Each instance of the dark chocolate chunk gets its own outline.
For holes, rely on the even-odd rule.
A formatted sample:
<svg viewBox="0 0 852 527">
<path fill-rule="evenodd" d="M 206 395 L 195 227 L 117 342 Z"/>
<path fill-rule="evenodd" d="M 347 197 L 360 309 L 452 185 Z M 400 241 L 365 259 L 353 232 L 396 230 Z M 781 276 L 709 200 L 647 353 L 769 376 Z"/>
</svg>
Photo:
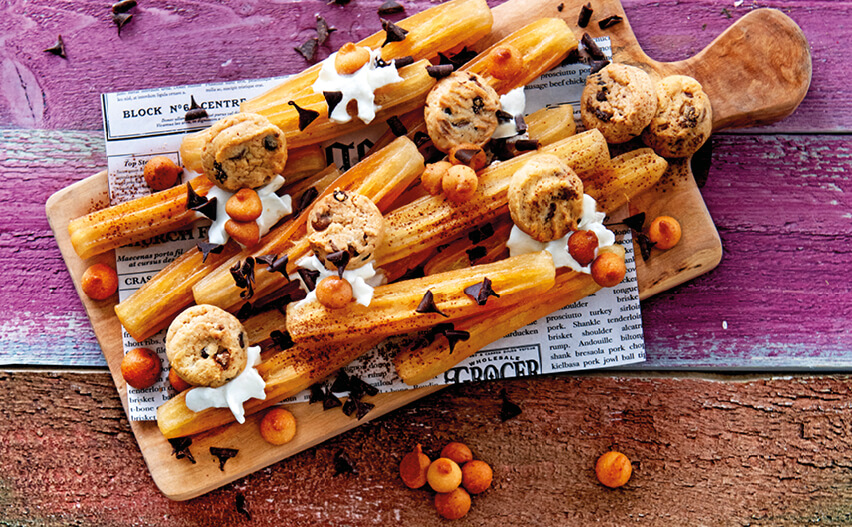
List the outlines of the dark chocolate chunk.
<svg viewBox="0 0 852 527">
<path fill-rule="evenodd" d="M 598 24 L 601 30 L 607 29 L 622 22 L 623 18 L 618 15 L 614 15 L 601 19 Z"/>
<path fill-rule="evenodd" d="M 516 115 L 514 119 L 515 121 L 515 126 L 517 130 L 518 134 L 522 134 L 526 132 L 528 128 L 523 115 Z"/>
<path fill-rule="evenodd" d="M 394 136 L 399 137 L 406 135 L 408 131 L 404 124 L 398 116 L 393 116 L 386 121 L 386 122 Z"/>
<path fill-rule="evenodd" d="M 333 460 L 333 464 L 335 472 L 335 476 L 348 473 L 357 475 L 358 473 L 354 463 L 344 451 L 342 448 L 334 454 Z"/>
<path fill-rule="evenodd" d="M 643 232 L 637 232 L 634 239 L 639 247 L 643 260 L 646 261 L 650 258 L 652 249 L 656 244 L 656 242 L 652 242 L 648 236 L 648 235 Z"/>
<path fill-rule="evenodd" d="M 203 215 L 212 220 L 215 221 L 217 217 L 217 199 L 218 198 L 214 197 L 206 201 L 202 204 L 196 207 L 190 209 L 198 212 Z"/>
<path fill-rule="evenodd" d="M 219 467 L 221 471 L 224 471 L 224 466 L 227 461 L 228 460 L 234 457 L 239 453 L 238 449 L 226 448 L 214 447 L 210 447 L 210 453 L 214 456 L 219 460 Z"/>
<path fill-rule="evenodd" d="M 323 94 L 325 98 L 328 108 L 329 117 L 336 107 L 342 100 L 342 92 L 338 91 L 324 91 Z"/>
<path fill-rule="evenodd" d="M 332 32 L 336 31 L 336 28 L 329 26 L 326 20 L 319 14 L 317 14 L 316 17 L 317 45 L 320 46 L 325 43 Z"/>
<path fill-rule="evenodd" d="M 327 255 L 327 259 L 337 268 L 339 277 L 342 278 L 344 272 L 346 267 L 350 261 L 352 256 L 349 252 L 344 250 L 345 251 L 338 251 L 331 253 Z"/>
<path fill-rule="evenodd" d="M 478 96 L 472 100 L 472 104 L 471 109 L 475 115 L 479 115 L 485 106 L 483 98 Z"/>
<path fill-rule="evenodd" d="M 256 257 L 256 264 L 264 263 L 268 266 L 274 262 L 278 255 L 272 254 L 267 254 L 260 256 Z"/>
<path fill-rule="evenodd" d="M 332 393 L 330 389 L 326 389 L 325 392 L 323 402 L 323 411 L 342 406 L 342 403 L 339 398 Z"/>
<path fill-rule="evenodd" d="M 440 79 L 449 76 L 454 70 L 454 66 L 450 64 L 443 64 L 441 65 L 437 65 L 427 66 L 426 69 L 429 76 L 436 79 Z"/>
<path fill-rule="evenodd" d="M 367 415 L 375 406 L 374 404 L 349 397 L 341 409 L 345 415 L 350 416 L 354 413 L 357 419 L 361 419 Z"/>
<path fill-rule="evenodd" d="M 500 413 L 500 419 L 504 422 L 521 414 L 522 410 L 520 406 L 509 399 L 506 389 L 505 388 L 500 390 L 500 395 L 502 402 Z"/>
<path fill-rule="evenodd" d="M 345 202 L 348 198 L 348 196 L 345 191 L 339 190 L 334 190 L 332 194 L 333 198 L 337 201 L 341 203 Z"/>
<path fill-rule="evenodd" d="M 263 140 L 263 144 L 264 148 L 268 151 L 273 151 L 278 148 L 278 140 L 274 134 L 270 134 L 265 136 Z"/>
<path fill-rule="evenodd" d="M 320 275 L 319 271 L 315 271 L 313 270 L 300 268 L 297 272 L 305 285 L 309 291 L 313 291 L 316 286 L 316 280 Z"/>
<path fill-rule="evenodd" d="M 409 55 L 408 56 L 404 56 L 393 60 L 395 68 L 399 69 L 412 64 L 415 62 L 414 58 Z"/>
<path fill-rule="evenodd" d="M 248 320 L 254 313 L 253 305 L 249 302 L 245 302 L 238 311 L 235 315 L 238 320 L 243 321 Z"/>
<path fill-rule="evenodd" d="M 191 463 L 195 464 L 196 462 L 189 448 L 192 442 L 191 437 L 180 437 L 176 438 L 167 439 L 173 448 L 172 456 L 173 455 L 178 459 L 188 459 Z"/>
<path fill-rule="evenodd" d="M 404 11 L 404 7 L 400 4 L 394 0 L 386 0 L 377 10 L 378 15 L 383 16 L 401 13 Z"/>
<path fill-rule="evenodd" d="M 510 113 L 501 109 L 496 112 L 497 119 L 498 117 L 498 122 L 508 122 L 514 120 L 514 116 Z"/>
<path fill-rule="evenodd" d="M 309 403 L 310 404 L 323 401 L 325 395 L 324 388 L 322 383 L 315 383 L 309 387 L 310 392 Z"/>
<path fill-rule="evenodd" d="M 471 161 L 478 153 L 482 152 L 482 150 L 477 148 L 478 149 L 460 149 L 456 151 L 455 156 L 457 160 L 463 164 L 468 165 Z"/>
<path fill-rule="evenodd" d="M 380 391 L 374 386 L 355 376 L 351 376 L 349 379 L 350 397 L 354 397 L 355 399 L 359 399 L 366 395 L 369 396 L 376 396 Z"/>
<path fill-rule="evenodd" d="M 596 100 L 600 102 L 604 102 L 607 101 L 608 88 L 604 85 L 597 94 L 596 96 Z"/>
<path fill-rule="evenodd" d="M 237 287 L 243 289 L 240 294 L 240 298 L 247 299 L 253 297 L 254 271 L 255 259 L 249 255 L 244 262 L 236 262 L 229 270 Z"/>
<path fill-rule="evenodd" d="M 251 515 L 247 507 L 247 502 L 244 494 L 240 493 L 236 493 L 235 505 L 237 512 L 241 514 L 251 521 Z"/>
<path fill-rule="evenodd" d="M 604 59 L 603 60 L 591 62 L 590 67 L 591 67 L 590 74 L 596 73 L 605 67 L 610 64 L 610 60 Z"/>
<path fill-rule="evenodd" d="M 582 43 L 588 55 L 597 60 L 601 60 L 605 59 L 605 55 L 592 38 L 588 33 L 584 33 L 581 39 L 581 43 Z"/>
<path fill-rule="evenodd" d="M 133 16 L 132 14 L 126 13 L 113 13 L 112 18 L 113 22 L 116 24 L 119 37 L 121 32 L 122 27 L 129 23 Z"/>
<path fill-rule="evenodd" d="M 55 43 L 51 46 L 45 49 L 44 52 L 51 53 L 62 58 L 67 59 L 65 51 L 64 42 L 61 35 L 58 35 Z"/>
<path fill-rule="evenodd" d="M 350 391 L 350 377 L 344 370 L 340 370 L 340 371 L 331 386 L 330 391 L 338 393 L 342 393 Z"/>
<path fill-rule="evenodd" d="M 239 337 L 239 345 L 241 348 L 245 348 L 246 347 L 245 338 L 246 338 L 245 335 L 247 335 L 243 332 L 240 332 Z"/>
<path fill-rule="evenodd" d="M 425 132 L 419 131 L 415 133 L 413 140 L 415 144 L 418 148 L 431 141 L 431 138 Z"/>
<path fill-rule="evenodd" d="M 289 255 L 284 255 L 283 257 L 277 258 L 268 265 L 267 270 L 268 272 L 273 273 L 277 272 L 280 273 L 286 277 L 288 277 L 287 269 L 287 265 L 289 260 Z"/>
<path fill-rule="evenodd" d="M 196 102 L 193 95 L 191 95 L 190 107 L 186 113 L 184 118 L 186 122 L 197 120 L 205 119 L 209 117 L 207 111 L 199 105 Z"/>
<path fill-rule="evenodd" d="M 569 52 L 565 59 L 564 59 L 560 65 L 564 65 L 562 66 L 573 64 L 580 62 L 580 54 L 578 48 L 572 48 Z"/>
<path fill-rule="evenodd" d="M 634 215 L 628 217 L 624 219 L 622 223 L 623 223 L 631 229 L 635 231 L 640 232 L 644 229 L 644 225 L 646 218 L 646 212 L 641 212 Z"/>
<path fill-rule="evenodd" d="M 465 46 L 459 53 L 448 57 L 442 53 L 438 52 L 439 60 L 439 64 L 452 64 L 457 69 L 464 65 L 477 55 L 476 51 L 470 50 Z"/>
<path fill-rule="evenodd" d="M 121 13 L 125 13 L 137 5 L 137 0 L 122 0 L 112 5 L 112 13 L 118 14 Z"/>
<path fill-rule="evenodd" d="M 564 9 L 564 3 L 559 3 L 561 4 L 557 5 L 557 10 L 558 12 L 562 12 Z"/>
<path fill-rule="evenodd" d="M 346 416 L 350 416 L 354 413 L 359 402 L 353 398 L 349 397 L 343 405 L 342 407 L 342 411 Z"/>
<path fill-rule="evenodd" d="M 278 346 L 281 350 L 285 350 L 290 348 L 294 346 L 294 343 L 288 331 L 273 330 L 270 334 L 270 337 L 274 345 Z"/>
<path fill-rule="evenodd" d="M 494 235 L 494 229 L 491 223 L 486 223 L 479 228 L 471 232 L 467 235 L 472 244 L 477 244 L 485 240 Z"/>
<path fill-rule="evenodd" d="M 478 260 L 479 260 L 487 255 L 487 249 L 483 246 L 476 246 L 466 251 L 470 263 L 473 264 Z"/>
<path fill-rule="evenodd" d="M 589 2 L 581 7 L 580 13 L 578 19 L 578 26 L 582 28 L 587 27 L 593 13 L 593 10 Z"/>
<path fill-rule="evenodd" d="M 387 19 L 382 18 L 381 21 L 382 28 L 386 33 L 386 38 L 382 46 L 383 47 L 390 43 L 403 41 L 408 32 L 408 31 L 400 27 Z"/>
<path fill-rule="evenodd" d="M 450 353 L 452 353 L 456 344 L 460 341 L 464 341 L 468 340 L 470 336 L 469 332 L 462 330 L 455 330 L 453 323 L 443 323 L 433 327 L 433 332 L 436 334 L 443 334 L 448 341 Z"/>
<path fill-rule="evenodd" d="M 492 139 L 490 143 L 490 149 L 496 158 L 500 160 L 506 160 L 510 159 L 514 157 L 514 152 L 509 148 L 508 141 L 504 138 L 500 139 Z"/>
<path fill-rule="evenodd" d="M 593 112 L 595 116 L 599 119 L 604 122 L 608 122 L 612 118 L 613 114 L 612 112 L 599 109 L 600 108 L 594 108 Z"/>
<path fill-rule="evenodd" d="M 516 150 L 521 151 L 530 151 L 538 149 L 540 145 L 539 141 L 534 139 L 521 139 L 513 142 L 513 144 Z"/>
<path fill-rule="evenodd" d="M 441 315 L 445 317 L 450 317 L 441 311 L 437 306 L 434 300 L 433 292 L 427 291 L 422 298 L 419 304 L 415 310 L 416 313 L 424 314 L 431 313 L 436 313 Z"/>
<path fill-rule="evenodd" d="M 293 49 L 309 62 L 313 62 L 316 56 L 316 52 L 318 45 L 318 38 L 314 37 L 314 38 L 309 39 L 299 46 Z"/>
<path fill-rule="evenodd" d="M 485 305 L 489 296 L 500 297 L 491 287 L 492 283 L 491 280 L 485 277 L 482 282 L 465 288 L 464 292 L 473 298 L 480 306 Z"/>
<path fill-rule="evenodd" d="M 315 187 L 310 187 L 301 195 L 298 201 L 296 209 L 292 212 L 294 217 L 299 215 L 303 211 L 307 209 L 310 205 L 317 197 L 319 193 Z"/>
<path fill-rule="evenodd" d="M 224 248 L 224 244 L 216 244 L 204 242 L 198 242 L 197 245 L 198 250 L 203 254 L 202 263 L 205 263 L 207 258 L 211 253 L 216 254 L 220 254 Z"/>
<path fill-rule="evenodd" d="M 221 350 L 214 355 L 213 359 L 223 370 L 227 370 L 229 366 L 231 360 L 230 353 L 226 350 Z"/>
<path fill-rule="evenodd" d="M 320 114 L 316 110 L 305 109 L 301 108 L 296 102 L 291 100 L 287 103 L 294 107 L 298 113 L 299 117 L 299 130 L 304 131 L 314 120 L 318 118 Z"/>
<path fill-rule="evenodd" d="M 194 190 L 190 183 L 187 183 L 187 195 L 186 210 L 196 210 L 200 206 L 206 203 L 208 200 L 206 197 L 198 195 Z"/>
</svg>

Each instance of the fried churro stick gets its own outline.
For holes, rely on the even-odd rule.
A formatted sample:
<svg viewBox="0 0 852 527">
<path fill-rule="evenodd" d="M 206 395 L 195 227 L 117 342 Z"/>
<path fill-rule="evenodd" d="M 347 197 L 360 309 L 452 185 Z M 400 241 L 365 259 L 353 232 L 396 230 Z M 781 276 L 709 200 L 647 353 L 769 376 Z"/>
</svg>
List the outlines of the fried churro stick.
<svg viewBox="0 0 852 527">
<path fill-rule="evenodd" d="M 394 364 L 397 372 L 403 381 L 410 385 L 423 383 L 448 370 L 477 351 L 507 334 L 529 324 L 554 311 L 579 300 L 601 289 L 589 275 L 561 268 L 557 273 L 555 285 L 552 289 L 539 295 L 534 302 L 519 304 L 487 313 L 480 313 L 460 321 L 456 325 L 456 329 L 469 332 L 470 336 L 468 340 L 458 342 L 451 352 L 446 342 L 437 339 L 423 348 L 401 350 L 394 358 Z M 601 249 L 602 252 L 614 252 L 624 258 L 624 249 L 619 244 Z"/>
<path fill-rule="evenodd" d="M 376 287 L 369 307 L 353 302 L 340 309 L 328 309 L 319 302 L 312 301 L 288 305 L 286 319 L 287 329 L 294 341 L 307 341 L 325 344 L 369 337 L 397 335 L 428 328 L 445 321 L 450 321 L 500 307 L 533 301 L 538 295 L 552 287 L 555 274 L 552 258 L 548 252 L 523 255 L 490 264 L 476 266 Z M 500 297 L 488 298 L 483 306 L 464 290 L 482 282 L 486 278 L 491 281 L 492 288 Z M 427 293 L 431 293 L 435 305 L 443 314 L 434 311 L 420 311 L 419 307 Z"/>
</svg>

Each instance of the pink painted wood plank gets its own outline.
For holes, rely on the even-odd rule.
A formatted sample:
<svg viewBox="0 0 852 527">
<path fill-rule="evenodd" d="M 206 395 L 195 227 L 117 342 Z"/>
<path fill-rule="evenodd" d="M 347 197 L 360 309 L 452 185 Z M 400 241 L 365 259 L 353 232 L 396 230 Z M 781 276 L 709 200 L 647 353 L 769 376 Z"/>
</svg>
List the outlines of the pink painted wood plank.
<svg viewBox="0 0 852 527">
<path fill-rule="evenodd" d="M 713 165 L 703 195 L 720 231 L 726 253 L 720 266 L 709 274 L 643 303 L 649 367 L 790 368 L 812 367 L 852 368 L 852 330 L 846 322 L 852 314 L 852 277 L 848 273 L 852 235 L 852 139 L 845 135 L 715 135 Z M 45 200 L 53 192 L 96 171 L 103 163 L 101 140 L 98 132 L 67 132 L 0 130 L 0 175 L 0 216 L 9 219 L 0 226 L 0 262 L 8 272 L 0 288 L 6 301 L 0 305 L 4 329 L 0 335 L 0 363 L 103 365 L 100 352 L 51 236 L 43 210 Z"/>
<path fill-rule="evenodd" d="M 135 16 L 118 37 L 107 3 L 91 0 L 59 4 L 45 0 L 0 4 L 0 35 L 4 44 L 0 49 L 0 127 L 98 130 L 102 126 L 98 95 L 105 92 L 281 75 L 301 70 L 307 64 L 292 48 L 314 34 L 315 14 L 322 13 L 337 30 L 320 52 L 320 59 L 347 41 L 361 38 L 381 28 L 376 12 L 381 0 L 360 0 L 346 6 L 328 5 L 325 0 L 279 3 L 223 3 L 210 1 L 145 2 L 134 10 Z M 796 115 L 766 130 L 792 132 L 840 131 L 852 129 L 852 95 L 845 81 L 849 74 L 845 45 L 852 40 L 851 2 L 803 1 L 746 2 L 737 8 L 728 0 L 648 3 L 636 0 L 624 0 L 625 9 L 640 42 L 649 55 L 659 60 L 680 60 L 698 52 L 739 17 L 755 7 L 776 7 L 788 13 L 804 30 L 813 48 L 814 74 L 812 89 Z M 43 52 L 61 33 L 66 41 L 68 61 Z M 408 15 L 432 6 L 434 2 L 405 2 Z"/>
</svg>

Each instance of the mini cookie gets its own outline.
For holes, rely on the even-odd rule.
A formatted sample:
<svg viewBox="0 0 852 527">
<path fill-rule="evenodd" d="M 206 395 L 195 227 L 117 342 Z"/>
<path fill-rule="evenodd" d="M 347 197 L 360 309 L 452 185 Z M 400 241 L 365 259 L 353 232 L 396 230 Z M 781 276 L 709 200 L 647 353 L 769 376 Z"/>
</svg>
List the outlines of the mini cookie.
<svg viewBox="0 0 852 527">
<path fill-rule="evenodd" d="M 308 240 L 316 256 L 330 269 L 337 269 L 327 258 L 329 254 L 345 250 L 350 254 L 350 260 L 346 268 L 353 269 L 363 266 L 371 257 L 383 238 L 384 220 L 380 211 L 370 199 L 362 195 L 340 190 L 336 190 L 317 202 L 312 208 L 307 221 Z"/>
<path fill-rule="evenodd" d="M 267 183 L 284 169 L 287 158 L 287 151 L 285 137 L 282 131 L 263 116 L 249 113 L 240 113 L 221 120 L 211 127 L 202 155 L 203 169 L 208 178 L 218 186 L 230 192 L 235 192 L 244 187 L 255 188 Z"/>
<path fill-rule="evenodd" d="M 248 336 L 239 320 L 228 312 L 211 305 L 197 305 L 183 311 L 170 325 L 166 337 L 166 352 L 171 366 L 181 378 L 194 385 L 201 386 L 219 387 L 233 379 L 243 371 L 247 363 Z"/>
<path fill-rule="evenodd" d="M 622 64 L 612 63 L 594 74 L 588 76 L 581 99 L 581 118 L 586 129 L 596 128 L 601 131 L 608 143 L 623 143 L 639 135 L 650 122 L 656 112 L 657 100 L 653 83 L 649 75 L 639 68 Z"/>
<path fill-rule="evenodd" d="M 658 154 L 664 157 L 686 157 L 696 152 L 708 138 L 712 131 L 712 111 L 709 98 L 703 90 L 699 82 L 690 77 L 677 75 L 664 78 L 656 84 L 656 90 L 658 105 L 656 113 L 648 127 L 642 132 L 642 140 Z"/>
<path fill-rule="evenodd" d="M 519 228 L 539 242 L 549 242 L 563 237 L 576 228 L 583 211 L 583 183 L 573 170 L 557 157 L 549 154 L 540 154 L 533 157 L 512 176 L 508 193 L 509 210 L 513 221 Z"/>
<path fill-rule="evenodd" d="M 455 146 L 464 143 L 470 143 L 480 147 L 487 143 L 495 131 L 498 124 L 497 112 L 501 107 L 499 95 L 487 83 L 483 78 L 476 74 L 467 72 L 456 72 L 436 83 L 428 95 L 424 115 L 428 133 L 436 148 L 446 153 Z"/>
</svg>

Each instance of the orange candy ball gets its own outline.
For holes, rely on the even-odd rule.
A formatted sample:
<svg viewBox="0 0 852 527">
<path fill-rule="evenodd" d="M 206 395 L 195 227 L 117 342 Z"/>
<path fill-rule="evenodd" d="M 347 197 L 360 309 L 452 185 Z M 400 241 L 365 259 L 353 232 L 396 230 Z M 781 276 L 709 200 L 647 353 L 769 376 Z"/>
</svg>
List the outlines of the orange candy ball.
<svg viewBox="0 0 852 527">
<path fill-rule="evenodd" d="M 440 457 L 441 457 L 450 459 L 461 466 L 470 461 L 473 460 L 473 455 L 469 447 L 462 443 L 458 442 L 450 442 L 441 450 Z"/>
<path fill-rule="evenodd" d="M 454 165 L 448 169 L 442 180 L 442 187 L 447 199 L 452 202 L 458 204 L 464 203 L 472 198 L 476 191 L 478 186 L 478 178 L 475 171 L 467 165 Z"/>
<path fill-rule="evenodd" d="M 626 274 L 626 268 L 624 260 L 620 255 L 608 252 L 605 252 L 598 255 L 592 264 L 591 269 L 592 276 L 595 282 L 602 287 L 613 287 L 619 284 L 624 278 Z"/>
<path fill-rule="evenodd" d="M 453 520 L 461 518 L 467 514 L 471 507 L 471 499 L 469 494 L 462 488 L 457 488 L 448 493 L 438 493 L 435 497 L 435 506 L 439 515 L 446 519 Z"/>
<path fill-rule="evenodd" d="M 654 219 L 648 228 L 648 236 L 651 242 L 655 243 L 655 247 L 659 249 L 666 250 L 675 246 L 680 241 L 682 234 L 681 224 L 675 219 L 669 216 L 661 216 Z"/>
<path fill-rule="evenodd" d="M 146 163 L 143 170 L 143 175 L 146 182 L 150 188 L 156 191 L 161 191 L 169 188 L 175 185 L 182 170 L 169 158 L 165 156 L 156 156 L 149 159 Z"/>
<path fill-rule="evenodd" d="M 81 278 L 81 287 L 84 293 L 89 297 L 95 300 L 105 300 L 114 294 L 118 288 L 118 279 L 116 271 L 111 267 L 105 264 L 99 263 L 88 267 Z"/>
<path fill-rule="evenodd" d="M 478 494 L 488 489 L 492 482 L 493 476 L 493 472 L 490 466 L 482 460 L 474 460 L 466 463 L 462 468 L 462 486 L 469 492 L 473 494 Z"/>
<path fill-rule="evenodd" d="M 282 445 L 291 441 L 294 437 L 296 433 L 296 420 L 292 413 L 285 408 L 276 407 L 269 410 L 264 416 L 260 424 L 260 433 L 264 440 L 273 445 Z"/>
<path fill-rule="evenodd" d="M 316 295 L 317 299 L 321 304 L 330 309 L 339 309 L 344 307 L 352 301 L 353 297 L 353 291 L 351 285 L 348 281 L 337 276 L 330 276 L 321 280 L 316 287 Z"/>
<path fill-rule="evenodd" d="M 177 392 L 181 392 L 191 387 L 192 385 L 179 376 L 174 368 L 170 368 L 168 378 L 171 385 Z"/>
<path fill-rule="evenodd" d="M 229 198 L 226 204 L 226 212 L 231 219 L 238 222 L 252 222 L 261 216 L 263 208 L 262 201 L 255 190 L 248 188 L 243 188 Z"/>
<path fill-rule="evenodd" d="M 462 472 L 459 466 L 453 461 L 447 458 L 437 458 L 429 467 L 427 471 L 427 481 L 432 489 L 440 493 L 448 493 L 458 488 L 462 480 Z"/>
<path fill-rule="evenodd" d="M 595 470 L 598 480 L 604 485 L 611 488 L 615 488 L 625 485 L 632 475 L 632 466 L 627 456 L 622 453 L 615 451 L 610 451 L 600 456 L 596 462 Z"/>
<path fill-rule="evenodd" d="M 121 370 L 122 376 L 127 384 L 137 389 L 145 389 L 154 385 L 159 378 L 162 371 L 162 366 L 159 356 L 152 350 L 148 348 L 133 348 L 124 357 L 121 363 Z"/>
<path fill-rule="evenodd" d="M 437 195 L 441 193 L 442 189 L 442 181 L 444 176 L 453 165 L 446 161 L 440 161 L 426 165 L 425 169 L 421 176 L 421 182 L 426 191 L 433 195 Z"/>
<path fill-rule="evenodd" d="M 400 475 L 403 482 L 407 487 L 414 489 L 422 487 L 427 483 L 427 473 L 428 469 L 431 464 L 429 457 L 422 453 L 422 448 L 420 444 L 417 444 L 414 450 L 405 455 L 400 464 Z"/>
<path fill-rule="evenodd" d="M 595 258 L 595 253 L 598 243 L 597 235 L 594 232 L 582 230 L 584 231 L 576 231 L 571 234 L 568 240 L 568 250 L 571 256 L 582 266 L 588 266 Z"/>
</svg>

